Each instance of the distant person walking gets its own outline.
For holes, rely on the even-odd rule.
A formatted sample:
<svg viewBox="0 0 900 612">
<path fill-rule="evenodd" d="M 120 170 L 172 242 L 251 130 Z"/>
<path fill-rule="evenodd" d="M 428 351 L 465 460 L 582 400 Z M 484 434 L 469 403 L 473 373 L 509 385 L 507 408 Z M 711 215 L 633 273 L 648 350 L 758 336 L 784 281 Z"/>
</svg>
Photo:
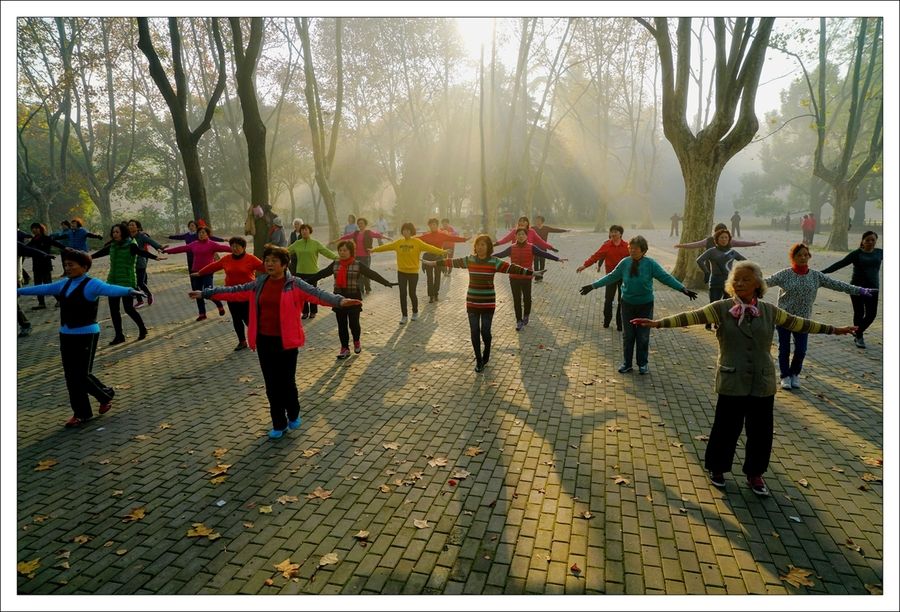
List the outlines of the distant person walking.
<svg viewBox="0 0 900 612">
<path fill-rule="evenodd" d="M 679 235 L 679 224 L 682 218 L 676 211 L 670 218 L 671 223 L 670 228 L 670 237 Z"/>
<path fill-rule="evenodd" d="M 741 236 L 741 232 L 740 227 L 741 217 L 738 211 L 736 209 L 731 218 L 731 232 L 732 236 L 739 237 Z"/>
</svg>

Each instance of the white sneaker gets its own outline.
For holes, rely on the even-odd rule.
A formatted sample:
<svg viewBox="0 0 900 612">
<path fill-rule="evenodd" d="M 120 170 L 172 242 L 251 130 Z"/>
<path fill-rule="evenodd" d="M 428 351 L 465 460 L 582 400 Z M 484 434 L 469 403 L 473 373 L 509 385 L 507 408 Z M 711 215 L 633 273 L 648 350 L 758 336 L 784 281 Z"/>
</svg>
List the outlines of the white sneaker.
<svg viewBox="0 0 900 612">
<path fill-rule="evenodd" d="M 401 325 L 406 324 L 408 320 L 408 317 L 404 316 L 400 318 L 399 324 Z"/>
<path fill-rule="evenodd" d="M 417 312 L 413 312 L 411 316 L 411 319 L 414 321 L 418 319 L 418 314 Z"/>
<path fill-rule="evenodd" d="M 781 382 L 780 385 L 782 389 L 784 389 L 788 390 L 792 389 L 791 378 L 792 377 L 789 376 L 781 378 Z"/>
<path fill-rule="evenodd" d="M 802 387 L 801 386 L 799 379 L 799 375 L 792 375 L 790 378 L 791 387 L 794 389 L 798 389 Z"/>
</svg>

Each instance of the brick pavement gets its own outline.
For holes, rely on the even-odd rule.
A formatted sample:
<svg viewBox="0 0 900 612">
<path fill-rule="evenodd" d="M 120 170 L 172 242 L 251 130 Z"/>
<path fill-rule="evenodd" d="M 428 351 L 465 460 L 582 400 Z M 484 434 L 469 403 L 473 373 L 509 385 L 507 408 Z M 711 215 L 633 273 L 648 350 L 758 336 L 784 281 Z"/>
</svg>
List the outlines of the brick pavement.
<svg viewBox="0 0 900 612">
<path fill-rule="evenodd" d="M 532 323 L 516 334 L 507 281 L 499 278 L 493 359 L 483 375 L 474 373 L 464 309 L 465 274 L 455 270 L 438 304 L 429 305 L 419 284 L 421 319 L 400 327 L 397 292 L 377 286 L 363 307 L 363 354 L 339 363 L 334 318 L 327 309 L 307 325 L 308 340 L 298 363 L 304 426 L 279 441 L 267 440 L 268 412 L 256 355 L 231 352 L 235 342 L 228 315 L 197 324 L 182 259 L 151 263 L 151 284 L 158 302 L 142 310 L 151 336 L 138 344 L 134 325 L 126 318 L 127 344 L 107 348 L 111 335 L 105 300 L 101 306 L 103 332 L 94 372 L 118 390 L 113 410 L 76 432 L 60 427 L 70 414 L 59 360 L 54 309 L 32 317 L 36 332 L 17 342 L 17 561 L 41 560 L 32 578 L 18 575 L 19 594 L 205 594 L 347 593 L 462 594 L 863 594 L 883 581 L 882 482 L 863 482 L 864 474 L 883 475 L 860 458 L 883 456 L 881 314 L 866 338 L 870 348 L 860 352 L 848 338 L 811 336 L 801 391 L 777 392 L 773 460 L 767 475 L 772 497 L 759 500 L 739 478 L 742 449 L 724 492 L 709 486 L 701 462 L 714 408 L 715 337 L 701 328 L 652 331 L 650 376 L 619 375 L 620 333 L 601 327 L 602 291 L 581 298 L 576 289 L 597 276 L 574 268 L 599 245 L 600 235 L 579 231 L 554 239 L 569 264 L 548 263 L 547 281 L 535 285 Z M 767 247 L 741 249 L 771 272 L 787 265 L 788 235 L 766 232 Z M 849 297 L 822 289 L 814 317 L 829 322 L 850 324 Z M 653 256 L 668 268 L 674 263 L 673 241 L 659 230 L 646 232 Z M 656 316 L 690 307 L 685 297 L 657 284 Z M 813 586 L 794 588 L 780 578 L 791 565 L 811 570 Z M 222 534 L 217 540 L 185 537 L 194 522 Z M 374 267 L 393 278 L 395 268 L 391 254 L 375 256 Z M 212 484 L 208 467 L 230 464 L 222 484 Z M 814 250 L 813 267 L 824 267 L 839 255 Z M 286 579 L 274 566 L 288 558 L 300 568 Z M 122 521 L 137 506 L 147 511 L 140 521 Z M 46 472 L 33 470 L 45 458 L 59 462 Z M 307 498 L 318 486 L 332 493 L 326 499 Z M 338 563 L 317 567 L 327 553 L 337 553 Z M 361 529 L 370 532 L 367 543 L 353 538 Z M 450 484 L 455 469 L 470 473 Z"/>
</svg>

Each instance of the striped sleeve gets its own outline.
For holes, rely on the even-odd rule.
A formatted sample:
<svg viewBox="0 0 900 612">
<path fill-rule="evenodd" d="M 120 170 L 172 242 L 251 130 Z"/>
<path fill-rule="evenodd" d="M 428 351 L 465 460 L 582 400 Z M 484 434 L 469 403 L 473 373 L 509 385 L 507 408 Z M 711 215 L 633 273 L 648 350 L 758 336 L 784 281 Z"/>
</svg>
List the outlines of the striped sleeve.
<svg viewBox="0 0 900 612">
<path fill-rule="evenodd" d="M 666 328 L 681 327 L 702 324 L 719 324 L 720 322 L 717 312 L 712 303 L 700 309 L 684 312 L 657 320 L 660 328 Z"/>
<path fill-rule="evenodd" d="M 792 315 L 781 309 L 776 307 L 775 310 L 775 324 L 790 331 L 799 333 L 830 334 L 834 334 L 834 326 L 821 323 Z"/>
<path fill-rule="evenodd" d="M 468 257 L 463 257 L 465 258 L 447 259 L 440 260 L 446 267 L 461 268 L 468 268 Z"/>
</svg>

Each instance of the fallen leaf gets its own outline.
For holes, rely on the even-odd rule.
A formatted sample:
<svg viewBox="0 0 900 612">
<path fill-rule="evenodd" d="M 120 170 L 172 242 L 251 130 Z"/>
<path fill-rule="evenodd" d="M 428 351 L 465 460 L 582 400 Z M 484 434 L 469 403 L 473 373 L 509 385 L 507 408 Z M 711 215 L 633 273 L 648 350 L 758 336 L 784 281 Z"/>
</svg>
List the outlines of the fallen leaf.
<svg viewBox="0 0 900 612">
<path fill-rule="evenodd" d="M 303 457 L 311 457 L 319 453 L 321 449 L 319 448 L 309 448 L 311 449 L 304 450 L 302 454 L 303 454 Z"/>
<path fill-rule="evenodd" d="M 386 484 L 384 484 L 379 487 L 380 491 L 384 493 L 391 493 L 391 488 Z"/>
<path fill-rule="evenodd" d="M 615 484 L 624 484 L 626 485 L 630 484 L 630 480 L 621 475 L 617 475 L 613 477 Z"/>
<path fill-rule="evenodd" d="M 127 549 L 119 549 L 115 551 L 115 553 L 116 555 L 121 556 L 125 555 L 128 552 Z"/>
<path fill-rule="evenodd" d="M 391 442 L 387 443 L 383 443 L 383 448 L 386 450 L 398 450 L 399 448 L 399 444 L 395 442 Z"/>
<path fill-rule="evenodd" d="M 258 512 L 261 514 L 267 514 L 272 513 L 272 507 L 273 506 L 269 505 L 258 506 Z"/>
<path fill-rule="evenodd" d="M 881 478 L 871 473 L 867 472 L 861 476 L 862 480 L 869 482 L 882 482 L 882 478 Z"/>
<path fill-rule="evenodd" d="M 245 376 L 241 376 L 238 378 L 238 382 L 245 383 L 251 382 L 254 380 L 254 376 L 243 375 Z"/>
<path fill-rule="evenodd" d="M 43 515 L 37 514 L 39 515 L 34 515 L 32 519 L 34 523 L 41 524 L 43 523 L 50 518 L 52 518 L 48 515 Z"/>
<path fill-rule="evenodd" d="M 327 499 L 331 497 L 333 491 L 326 490 L 319 486 L 311 493 L 307 494 L 306 498 L 309 499 L 316 498 L 323 499 Z"/>
<path fill-rule="evenodd" d="M 213 485 L 218 485 L 222 483 L 227 479 L 227 475 L 224 475 L 220 476 L 214 477 L 210 479 L 210 483 L 215 484 Z"/>
<path fill-rule="evenodd" d="M 583 385 L 588 386 L 593 385 L 595 381 L 593 380 L 589 380 L 591 381 L 582 381 L 582 383 Z"/>
<path fill-rule="evenodd" d="M 115 543 L 115 542 L 111 540 L 106 542 L 103 545 L 103 547 L 108 548 L 112 547 Z"/>
<path fill-rule="evenodd" d="M 325 555 L 321 557 L 318 563 L 318 567 L 323 567 L 329 565 L 333 565 L 338 563 L 339 559 L 338 555 L 332 552 Z"/>
<path fill-rule="evenodd" d="M 362 530 L 361 529 L 358 533 L 353 536 L 356 539 L 362 541 L 366 540 L 369 538 L 370 532 Z"/>
<path fill-rule="evenodd" d="M 148 435 L 139 434 L 141 435 L 136 435 L 132 437 L 132 440 L 138 441 L 142 441 L 148 439 Z"/>
<path fill-rule="evenodd" d="M 30 579 L 34 577 L 35 573 L 40 566 L 40 558 L 35 558 L 30 561 L 26 562 L 21 562 L 17 563 L 17 571 L 19 574 L 26 575 Z"/>
<path fill-rule="evenodd" d="M 296 496 L 286 495 L 282 495 L 275 501 L 284 505 L 291 502 L 296 502 L 300 499 Z"/>
<path fill-rule="evenodd" d="M 805 479 L 800 479 L 798 482 L 801 486 L 806 487 L 804 488 L 809 487 L 809 482 Z"/>
<path fill-rule="evenodd" d="M 622 431 L 622 427 L 615 425 L 611 425 L 606 428 L 609 432 L 617 432 Z"/>
<path fill-rule="evenodd" d="M 458 481 L 453 479 L 449 479 L 448 482 L 448 486 L 453 487 L 457 486 L 458 485 Z"/>
<path fill-rule="evenodd" d="M 34 469 L 34 471 L 44 471 L 48 470 L 59 463 L 54 459 L 46 459 L 40 461 Z"/>
<path fill-rule="evenodd" d="M 883 467 L 883 458 L 879 457 L 862 457 L 863 463 L 870 466 L 877 467 Z"/>
<path fill-rule="evenodd" d="M 813 573 L 808 570 L 790 565 L 788 567 L 789 571 L 787 575 L 778 575 L 781 579 L 796 587 L 805 586 L 815 586 L 814 582 L 808 578 Z"/>
<path fill-rule="evenodd" d="M 798 523 L 800 523 L 803 521 L 799 518 L 801 517 L 791 515 L 791 516 L 787 517 L 791 520 Z"/>
<path fill-rule="evenodd" d="M 63 549 L 63 550 L 58 551 L 60 552 L 56 555 L 56 558 L 61 559 L 66 559 L 70 558 L 71 554 L 71 551 Z"/>
<path fill-rule="evenodd" d="M 358 449 L 354 451 L 354 455 L 357 456 L 361 456 L 364 454 L 362 449 Z"/>
<path fill-rule="evenodd" d="M 677 442 L 672 442 L 671 445 L 672 447 L 681 448 L 683 447 L 683 443 Z"/>
<path fill-rule="evenodd" d="M 470 447 L 463 453 L 467 456 L 474 457 L 485 452 L 479 447 Z"/>
<path fill-rule="evenodd" d="M 428 461 L 428 465 L 432 467 L 442 467 L 447 465 L 448 459 L 441 457 L 437 457 Z"/>
<path fill-rule="evenodd" d="M 232 464 L 217 464 L 216 466 L 210 467 L 205 470 L 209 473 L 214 476 L 219 476 L 217 475 L 225 474 Z"/>
<path fill-rule="evenodd" d="M 694 436 L 694 439 L 701 441 L 707 441 L 709 440 L 709 436 L 707 435 L 696 435 L 698 436 Z"/>
<path fill-rule="evenodd" d="M 873 595 L 883 595 L 882 585 L 878 584 L 870 584 L 866 583 L 864 586 L 869 593 Z"/>
<path fill-rule="evenodd" d="M 833 471 L 839 473 L 845 473 L 845 471 L 844 469 L 834 466 L 830 469 Z"/>
<path fill-rule="evenodd" d="M 188 537 L 206 537 L 210 540 L 218 539 L 222 535 L 201 523 L 194 523 L 192 528 L 188 529 L 186 535 Z"/>
<path fill-rule="evenodd" d="M 274 584 L 274 583 L 273 579 L 269 578 L 268 578 L 264 581 L 264 585 L 267 586 L 273 586 Z"/>
<path fill-rule="evenodd" d="M 415 527 L 422 529 L 428 528 L 429 526 L 427 519 L 415 519 L 413 522 Z"/>
<path fill-rule="evenodd" d="M 93 536 L 84 535 L 80 535 L 73 538 L 73 542 L 79 544 L 83 544 L 93 539 Z"/>
<path fill-rule="evenodd" d="M 158 426 L 160 430 L 163 430 L 172 428 L 172 426 L 170 423 L 164 422 Z"/>
<path fill-rule="evenodd" d="M 68 561 L 67 560 L 63 560 L 52 567 L 63 569 L 70 569 L 70 565 Z"/>
<path fill-rule="evenodd" d="M 458 480 L 462 480 L 466 478 L 472 474 L 468 471 L 461 468 L 456 468 L 452 474 L 451 473 L 451 478 Z"/>
<path fill-rule="evenodd" d="M 111 460 L 107 458 L 106 459 L 100 460 L 98 463 L 101 465 L 105 465 L 109 464 Z"/>
<path fill-rule="evenodd" d="M 570 568 L 571 573 L 576 576 L 576 577 L 580 575 L 582 571 L 577 564 L 573 564 Z"/>
<path fill-rule="evenodd" d="M 280 572 L 281 572 L 283 577 L 289 579 L 296 575 L 301 564 L 291 563 L 290 557 L 278 564 L 274 565 L 275 569 Z"/>
<path fill-rule="evenodd" d="M 131 512 L 123 518 L 122 522 L 134 522 L 140 520 L 144 518 L 146 513 L 145 507 L 136 507 L 131 510 Z"/>
<path fill-rule="evenodd" d="M 589 511 L 585 511 L 580 514 L 581 517 L 585 519 L 589 519 L 593 518 L 594 515 L 590 512 Z"/>
<path fill-rule="evenodd" d="M 864 554 L 860 546 L 856 544 L 855 543 L 852 539 L 847 539 L 845 546 L 850 549 L 860 553 L 860 554 Z"/>
<path fill-rule="evenodd" d="M 773 531 L 771 534 L 774 537 L 778 539 L 780 539 L 780 534 L 777 534 L 779 533 Z"/>
</svg>

